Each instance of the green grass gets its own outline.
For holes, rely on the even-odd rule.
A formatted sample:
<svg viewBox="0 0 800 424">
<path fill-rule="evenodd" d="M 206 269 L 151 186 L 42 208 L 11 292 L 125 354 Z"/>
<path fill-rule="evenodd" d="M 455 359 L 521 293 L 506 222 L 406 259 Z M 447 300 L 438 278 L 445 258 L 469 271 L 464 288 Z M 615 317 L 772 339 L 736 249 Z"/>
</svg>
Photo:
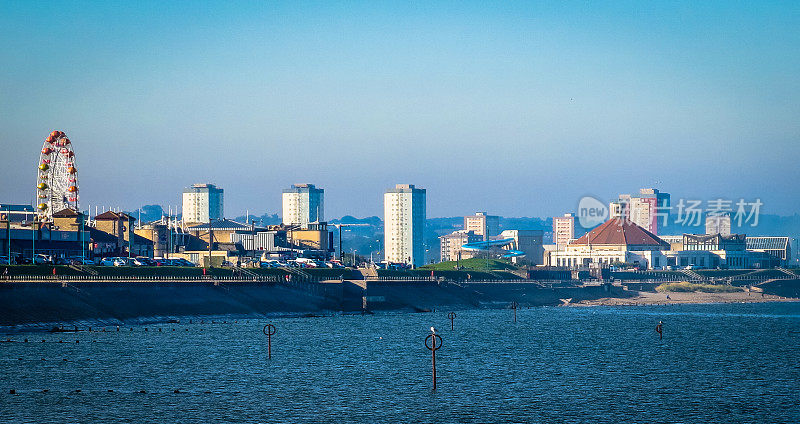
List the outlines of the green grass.
<svg viewBox="0 0 800 424">
<path fill-rule="evenodd" d="M 463 270 L 459 271 L 451 270 L 436 270 L 422 268 L 414 270 L 378 270 L 378 277 L 394 277 L 417 278 L 430 278 L 433 271 L 433 277 L 437 278 L 441 277 L 450 280 L 460 281 L 483 280 L 511 280 L 520 279 L 520 277 L 509 272 L 497 271 L 489 272 L 477 270 Z"/>
<path fill-rule="evenodd" d="M 657 292 L 693 292 L 716 293 L 722 293 L 739 292 L 744 289 L 727 285 L 703 284 L 691 283 L 684 281 L 683 282 L 669 283 L 665 283 L 656 287 Z"/>
<path fill-rule="evenodd" d="M 471 258 L 458 261 L 458 265 L 462 271 L 467 270 L 483 271 L 492 270 L 515 270 L 519 268 L 509 261 L 496 259 L 488 259 L 488 269 L 487 266 L 487 260 L 484 258 Z M 447 261 L 434 264 L 426 265 L 420 268 L 421 270 L 448 271 L 452 271 L 456 270 L 457 261 Z"/>
</svg>

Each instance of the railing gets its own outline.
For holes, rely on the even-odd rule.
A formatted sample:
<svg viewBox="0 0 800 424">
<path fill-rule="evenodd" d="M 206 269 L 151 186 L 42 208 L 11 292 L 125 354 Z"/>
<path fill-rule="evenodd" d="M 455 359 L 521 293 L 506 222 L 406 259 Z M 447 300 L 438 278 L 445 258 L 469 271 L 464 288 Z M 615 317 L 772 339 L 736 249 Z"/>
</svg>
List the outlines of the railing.
<svg viewBox="0 0 800 424">
<path fill-rule="evenodd" d="M 442 277 L 421 276 L 417 277 L 413 276 L 365 276 L 364 279 L 372 281 L 379 280 L 402 281 L 437 281 Z"/>
<path fill-rule="evenodd" d="M 210 275 L 200 276 L 112 276 L 88 275 L 58 275 L 52 276 L 20 275 L 0 277 L 0 282 L 51 282 L 55 283 L 66 282 L 155 282 L 163 281 L 194 282 L 212 282 L 216 281 L 227 282 L 279 282 L 283 276 L 264 276 L 248 277 L 226 276 L 214 276 Z"/>
</svg>

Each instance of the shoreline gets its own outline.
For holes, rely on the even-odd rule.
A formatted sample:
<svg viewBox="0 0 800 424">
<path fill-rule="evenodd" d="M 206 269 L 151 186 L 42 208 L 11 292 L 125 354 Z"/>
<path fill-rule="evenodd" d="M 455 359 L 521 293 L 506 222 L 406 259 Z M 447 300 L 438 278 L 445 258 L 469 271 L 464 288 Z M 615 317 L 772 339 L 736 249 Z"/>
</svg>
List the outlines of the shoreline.
<svg viewBox="0 0 800 424">
<path fill-rule="evenodd" d="M 748 303 L 787 302 L 798 302 L 800 299 L 769 294 L 743 291 L 744 292 L 720 293 L 688 292 L 671 292 L 667 293 L 651 292 L 639 292 L 636 296 L 623 298 L 619 297 L 606 297 L 597 299 L 583 300 L 569 304 L 569 306 L 634 306 L 657 305 L 667 306 L 671 305 L 694 304 Z"/>
</svg>

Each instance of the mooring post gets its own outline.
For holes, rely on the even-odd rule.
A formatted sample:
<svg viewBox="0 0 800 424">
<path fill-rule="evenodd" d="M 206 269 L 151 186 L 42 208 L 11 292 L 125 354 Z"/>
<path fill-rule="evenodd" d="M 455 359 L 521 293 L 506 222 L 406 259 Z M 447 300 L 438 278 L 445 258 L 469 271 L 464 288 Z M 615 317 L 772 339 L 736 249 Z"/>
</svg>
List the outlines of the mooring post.
<svg viewBox="0 0 800 424">
<path fill-rule="evenodd" d="M 451 324 L 451 330 L 454 330 L 454 320 L 456 316 L 456 313 L 454 312 L 449 312 L 448 315 L 449 320 L 450 318 Z"/>
<path fill-rule="evenodd" d="M 268 336 L 268 359 L 271 359 L 271 337 L 274 333 L 275 335 L 276 330 L 275 326 L 271 324 L 266 324 L 263 328 L 262 332 L 266 335 Z"/>
<path fill-rule="evenodd" d="M 517 320 L 517 314 L 516 312 L 518 305 L 516 301 L 512 301 L 511 307 L 512 307 L 514 314 L 514 321 L 516 324 Z"/>
<path fill-rule="evenodd" d="M 427 336 L 424 342 L 426 347 L 432 352 L 432 378 L 433 390 L 436 390 L 437 385 L 436 364 L 436 351 L 441 348 L 442 344 L 442 338 L 434 331 L 436 331 L 434 327 L 431 327 L 431 334 Z"/>
<path fill-rule="evenodd" d="M 660 340 L 663 340 L 663 322 L 661 321 L 660 320 L 658 324 L 656 327 L 656 331 L 659 335 Z"/>
</svg>

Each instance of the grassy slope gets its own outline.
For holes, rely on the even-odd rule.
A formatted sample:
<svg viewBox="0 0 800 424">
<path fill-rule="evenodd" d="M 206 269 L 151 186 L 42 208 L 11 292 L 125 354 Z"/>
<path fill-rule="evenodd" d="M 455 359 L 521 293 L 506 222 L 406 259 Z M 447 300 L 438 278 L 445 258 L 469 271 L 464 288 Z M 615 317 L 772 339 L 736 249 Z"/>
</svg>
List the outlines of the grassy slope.
<svg viewBox="0 0 800 424">
<path fill-rule="evenodd" d="M 457 262 L 461 270 L 487 271 L 487 260 L 484 258 L 471 258 Z M 488 260 L 488 270 L 515 270 L 519 268 L 508 261 L 493 259 Z M 427 265 L 420 268 L 422 270 L 447 271 L 454 271 L 456 268 L 456 261 L 448 261 L 435 264 Z"/>
<path fill-rule="evenodd" d="M 703 284 L 690 283 L 683 281 L 685 282 L 669 283 L 665 283 L 656 287 L 657 292 L 694 292 L 717 293 L 738 292 L 743 290 L 742 288 L 725 285 Z"/>
</svg>

